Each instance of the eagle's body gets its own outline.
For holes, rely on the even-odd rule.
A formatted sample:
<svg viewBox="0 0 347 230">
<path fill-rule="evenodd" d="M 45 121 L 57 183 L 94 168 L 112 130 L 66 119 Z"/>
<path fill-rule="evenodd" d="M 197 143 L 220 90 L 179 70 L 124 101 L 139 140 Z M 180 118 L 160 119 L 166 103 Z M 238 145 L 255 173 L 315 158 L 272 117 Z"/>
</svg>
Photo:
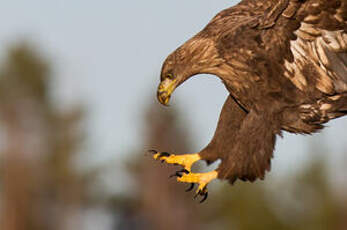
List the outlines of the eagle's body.
<svg viewBox="0 0 347 230">
<path fill-rule="evenodd" d="M 216 75 L 222 80 L 230 94 L 222 110 L 215 135 L 207 147 L 198 153 L 201 159 L 212 162 L 218 159 L 222 161 L 217 171 L 219 179 L 227 179 L 233 182 L 237 179 L 253 181 L 258 178 L 264 178 L 265 172 L 269 169 L 276 138 L 284 130 L 291 132 L 308 134 L 318 131 L 328 120 L 347 115 L 347 0 L 244 0 L 237 5 L 221 12 L 199 33 L 180 47 L 168 57 L 163 66 L 160 86 L 158 90 L 158 98 L 163 104 L 167 103 L 171 93 L 177 86 L 193 75 L 204 73 Z"/>
</svg>

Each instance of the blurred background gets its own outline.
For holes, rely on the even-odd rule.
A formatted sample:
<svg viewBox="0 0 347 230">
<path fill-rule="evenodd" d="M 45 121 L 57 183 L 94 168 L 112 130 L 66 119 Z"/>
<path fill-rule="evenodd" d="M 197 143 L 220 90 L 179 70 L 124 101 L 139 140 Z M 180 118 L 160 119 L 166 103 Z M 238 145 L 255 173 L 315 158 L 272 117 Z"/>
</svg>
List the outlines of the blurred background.
<svg viewBox="0 0 347 230">
<path fill-rule="evenodd" d="M 156 91 L 162 62 L 169 53 L 204 27 L 217 12 L 239 2 L 230 0 L 122 1 L 56 1 L 36 0 L 30 1 L 6 0 L 1 3 L 0 41 L 0 229 L 11 230 L 44 230 L 96 229 L 100 230 L 223 229 L 247 230 L 260 229 L 292 230 L 297 229 L 347 229 L 347 144 L 346 139 L 347 117 L 330 122 L 322 133 L 312 136 L 300 136 L 285 134 L 283 139 L 278 139 L 272 170 L 264 180 L 253 184 L 237 182 L 233 187 L 225 182 L 213 182 L 209 187 L 210 197 L 203 205 L 192 199 L 193 193 L 184 193 L 186 186 L 167 178 L 176 169 L 154 162 L 146 152 L 149 148 L 176 153 L 190 153 L 200 151 L 211 139 L 227 93 L 220 80 L 213 76 L 203 75 L 193 78 L 176 90 L 170 108 L 163 108 L 156 100 Z M 203 163 L 194 169 L 208 170 Z"/>
</svg>

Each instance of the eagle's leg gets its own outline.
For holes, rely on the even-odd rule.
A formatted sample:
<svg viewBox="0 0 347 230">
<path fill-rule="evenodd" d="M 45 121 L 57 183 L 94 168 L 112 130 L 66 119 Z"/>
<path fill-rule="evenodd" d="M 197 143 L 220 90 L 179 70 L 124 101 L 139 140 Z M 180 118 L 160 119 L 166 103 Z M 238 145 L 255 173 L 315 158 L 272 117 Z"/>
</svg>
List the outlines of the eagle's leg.
<svg viewBox="0 0 347 230">
<path fill-rule="evenodd" d="M 269 171 L 271 166 L 271 160 L 276 140 L 276 136 L 281 134 L 280 126 L 281 120 L 281 116 L 272 110 L 268 110 L 268 108 L 261 108 L 262 112 L 257 112 L 260 110 L 251 110 L 243 121 L 241 126 L 235 138 L 235 141 L 233 145 L 230 149 L 230 154 L 224 156 L 217 170 L 219 179 L 228 179 L 232 185 L 237 179 L 245 181 L 249 181 L 253 182 L 257 179 L 264 179 L 266 171 Z"/>
<path fill-rule="evenodd" d="M 192 165 L 197 161 L 201 159 L 200 155 L 198 153 L 190 154 L 176 155 L 165 152 L 158 152 L 154 150 L 149 150 L 154 154 L 153 157 L 156 160 L 160 160 L 169 164 L 180 165 L 184 167 L 184 169 L 190 172 L 191 170 Z"/>
<path fill-rule="evenodd" d="M 154 159 L 163 161 L 170 164 L 177 164 L 183 166 L 184 169 L 177 171 L 173 176 L 177 176 L 177 182 L 190 183 L 191 187 L 187 191 L 192 190 L 194 185 L 198 183 L 198 188 L 196 191 L 196 196 L 203 196 L 202 201 L 206 200 L 208 194 L 207 191 L 207 186 L 213 179 L 220 178 L 220 169 L 205 173 L 191 173 L 191 167 L 197 160 L 204 160 L 208 163 L 212 163 L 218 159 L 222 159 L 230 153 L 230 146 L 233 146 L 240 127 L 247 114 L 247 113 L 230 94 L 227 99 L 222 109 L 220 119 L 219 119 L 216 131 L 211 141 L 203 150 L 198 153 L 179 155 L 175 155 L 164 152 L 161 153 L 154 150 L 151 150 Z"/>
<path fill-rule="evenodd" d="M 247 114 L 243 107 L 236 101 L 236 99 L 229 95 L 226 100 L 223 106 L 219 119 L 215 133 L 212 139 L 208 145 L 200 152 L 201 159 L 206 161 L 208 164 L 220 159 L 224 158 L 224 155 L 228 155 L 230 153 L 230 149 L 234 144 L 237 135 L 241 125 Z"/>
</svg>

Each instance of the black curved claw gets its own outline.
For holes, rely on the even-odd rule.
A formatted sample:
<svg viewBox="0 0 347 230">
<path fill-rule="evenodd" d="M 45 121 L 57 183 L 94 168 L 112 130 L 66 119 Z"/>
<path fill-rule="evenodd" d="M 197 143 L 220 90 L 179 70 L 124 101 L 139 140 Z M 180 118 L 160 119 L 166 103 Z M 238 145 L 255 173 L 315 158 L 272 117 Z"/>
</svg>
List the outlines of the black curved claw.
<svg viewBox="0 0 347 230">
<path fill-rule="evenodd" d="M 202 200 L 199 202 L 202 203 L 208 198 L 208 193 L 206 187 L 205 187 L 201 190 L 200 190 L 195 194 L 194 199 L 196 199 L 198 195 L 199 196 L 203 196 Z"/>
<path fill-rule="evenodd" d="M 182 169 L 180 170 L 176 172 L 178 172 L 187 174 L 191 173 L 186 169 Z"/>
<path fill-rule="evenodd" d="M 200 190 L 194 195 L 193 199 L 195 199 L 199 196 L 201 191 Z"/>
<path fill-rule="evenodd" d="M 167 157 L 171 155 L 170 153 L 166 152 L 161 152 L 160 154 L 158 151 L 151 149 L 153 150 L 148 150 L 148 152 L 154 155 L 154 154 L 158 154 L 159 153 L 159 156 L 157 157 L 163 157 L 163 156 Z"/>
<path fill-rule="evenodd" d="M 158 151 L 154 150 L 148 150 L 149 153 L 153 154 L 153 155 L 158 153 Z"/>
<path fill-rule="evenodd" d="M 180 171 L 176 171 L 175 174 L 170 175 L 169 178 L 176 177 L 182 177 L 182 175 Z"/>
<path fill-rule="evenodd" d="M 199 202 L 202 203 L 208 198 L 208 192 L 206 192 L 200 195 L 204 196 L 202 200 Z"/>
<path fill-rule="evenodd" d="M 182 177 L 182 173 L 190 174 L 189 173 L 189 171 L 185 169 L 183 169 L 176 171 L 175 174 L 170 175 L 169 178 L 174 177 Z"/>
<path fill-rule="evenodd" d="M 185 190 L 185 192 L 189 192 L 189 191 L 193 190 L 193 189 L 195 185 L 196 184 L 192 183 L 191 184 L 189 188 Z"/>
<path fill-rule="evenodd" d="M 159 157 L 164 157 L 162 156 L 169 157 L 171 154 L 167 152 L 166 152 L 161 152 L 159 155 Z"/>
</svg>

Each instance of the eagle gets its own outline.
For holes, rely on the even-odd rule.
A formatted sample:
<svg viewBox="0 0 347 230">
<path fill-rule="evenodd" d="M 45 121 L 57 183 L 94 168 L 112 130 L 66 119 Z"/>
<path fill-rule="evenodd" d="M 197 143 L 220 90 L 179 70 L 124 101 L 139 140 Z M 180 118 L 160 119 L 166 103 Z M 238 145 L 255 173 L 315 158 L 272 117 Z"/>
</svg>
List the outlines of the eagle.
<svg viewBox="0 0 347 230">
<path fill-rule="evenodd" d="M 197 184 L 196 196 L 202 196 L 202 202 L 207 198 L 207 184 L 215 179 L 227 180 L 232 184 L 237 180 L 253 182 L 257 179 L 264 179 L 265 174 L 270 170 L 271 161 L 277 136 L 281 136 L 283 131 L 299 134 L 311 134 L 321 130 L 327 121 L 347 115 L 347 0 L 243 0 L 238 4 L 219 13 L 209 22 L 207 26 L 168 56 L 162 67 L 159 85 L 157 91 L 157 98 L 161 104 L 167 105 L 174 90 L 192 76 L 200 74 L 212 74 L 221 79 L 229 93 L 222 109 L 214 136 L 208 145 L 199 152 L 191 154 L 173 154 L 151 150 L 154 158 L 170 164 L 180 165 L 184 167 L 175 173 L 178 182 L 191 183 L 190 191 Z M 218 160 L 222 160 L 217 169 L 204 173 L 193 173 L 190 168 L 196 161 L 205 160 L 208 164 Z"/>
</svg>

